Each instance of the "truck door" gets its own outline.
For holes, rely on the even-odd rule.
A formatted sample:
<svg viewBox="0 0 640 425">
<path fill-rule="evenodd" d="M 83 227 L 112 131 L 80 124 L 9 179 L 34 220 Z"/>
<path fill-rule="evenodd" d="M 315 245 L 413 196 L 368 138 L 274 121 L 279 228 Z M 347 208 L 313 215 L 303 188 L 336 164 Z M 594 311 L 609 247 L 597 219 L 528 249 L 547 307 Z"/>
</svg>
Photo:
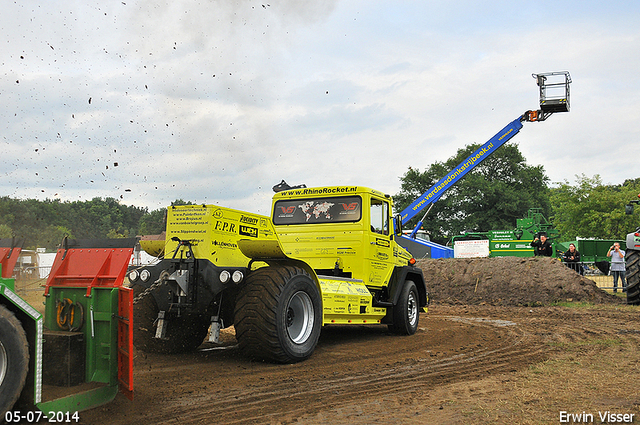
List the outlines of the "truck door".
<svg viewBox="0 0 640 425">
<path fill-rule="evenodd" d="M 367 252 L 368 269 L 369 268 L 366 284 L 374 286 L 383 286 L 387 279 L 393 268 L 393 253 L 391 241 L 392 233 L 390 229 L 389 210 L 389 203 L 385 200 L 372 197 L 370 200 L 369 213 L 369 226 Z"/>
</svg>

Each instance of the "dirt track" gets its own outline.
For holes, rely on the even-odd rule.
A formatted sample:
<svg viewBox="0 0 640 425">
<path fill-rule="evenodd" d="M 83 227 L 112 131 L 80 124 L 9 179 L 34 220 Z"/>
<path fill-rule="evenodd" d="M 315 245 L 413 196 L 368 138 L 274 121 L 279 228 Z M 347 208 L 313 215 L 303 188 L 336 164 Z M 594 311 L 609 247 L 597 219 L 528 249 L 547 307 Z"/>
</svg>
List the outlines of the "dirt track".
<svg viewBox="0 0 640 425">
<path fill-rule="evenodd" d="M 598 289 L 595 284 L 551 259 L 488 259 L 480 260 L 429 260 L 420 264 L 430 278 L 429 286 L 434 304 L 421 317 L 417 334 L 405 338 L 388 333 L 385 326 L 324 327 L 317 349 L 309 360 L 293 365 L 280 365 L 250 361 L 239 352 L 232 329 L 223 331 L 221 346 L 205 343 L 198 351 L 184 355 L 164 355 L 135 352 L 135 398 L 133 403 L 120 394 L 111 404 L 79 413 L 82 424 L 247 424 L 252 423 L 291 424 L 456 424 L 463 423 L 538 424 L 559 423 L 559 412 L 592 413 L 598 422 L 598 411 L 635 414 L 634 423 L 640 423 L 640 308 L 624 305 L 623 300 Z M 556 302 L 572 302 L 571 307 L 556 306 Z"/>
<path fill-rule="evenodd" d="M 416 335 L 408 337 L 392 336 L 383 327 L 325 328 L 316 351 L 308 361 L 292 365 L 279 365 L 251 362 L 239 353 L 232 334 L 228 333 L 222 348 L 204 344 L 198 352 L 180 356 L 137 354 L 135 375 L 136 395 L 132 403 L 119 395 L 114 403 L 81 414 L 82 424 L 116 424 L 169 423 L 197 424 L 220 423 L 289 423 L 312 424 L 339 423 L 530 423 L 556 423 L 560 410 L 581 412 L 590 408 L 640 414 L 640 393 L 628 382 L 631 377 L 638 383 L 639 334 L 636 309 L 624 307 L 582 309 L 558 307 L 537 307 L 446 306 L 437 305 L 421 316 L 420 328 Z M 557 363 L 582 370 L 584 361 L 602 362 L 607 360 L 611 350 L 632 356 L 624 373 L 612 372 L 606 378 L 584 382 L 591 388 L 567 398 L 567 377 L 559 373 L 557 382 L 544 382 L 539 390 L 530 381 L 533 368 Z M 590 393 L 599 393 L 600 401 L 581 397 Z M 528 390 L 535 395 L 525 396 Z"/>
</svg>

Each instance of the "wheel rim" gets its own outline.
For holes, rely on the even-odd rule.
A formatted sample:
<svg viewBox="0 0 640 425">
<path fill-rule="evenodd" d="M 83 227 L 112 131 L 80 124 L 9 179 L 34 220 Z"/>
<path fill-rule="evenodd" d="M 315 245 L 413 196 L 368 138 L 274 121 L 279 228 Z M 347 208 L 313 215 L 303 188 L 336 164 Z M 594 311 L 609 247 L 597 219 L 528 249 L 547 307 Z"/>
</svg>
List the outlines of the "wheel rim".
<svg viewBox="0 0 640 425">
<path fill-rule="evenodd" d="M 4 346 L 0 340 L 0 385 L 2 384 L 6 375 L 8 361 L 7 358 L 7 354 L 5 349 Z"/>
<path fill-rule="evenodd" d="M 407 307 L 408 320 L 411 326 L 415 326 L 418 318 L 418 306 L 416 297 L 414 292 L 411 291 L 408 298 Z"/>
<path fill-rule="evenodd" d="M 299 291 L 290 298 L 287 308 L 286 325 L 288 334 L 291 341 L 297 344 L 302 344 L 308 339 L 312 332 L 314 321 L 314 314 L 313 305 L 310 297 L 306 292 Z"/>
</svg>

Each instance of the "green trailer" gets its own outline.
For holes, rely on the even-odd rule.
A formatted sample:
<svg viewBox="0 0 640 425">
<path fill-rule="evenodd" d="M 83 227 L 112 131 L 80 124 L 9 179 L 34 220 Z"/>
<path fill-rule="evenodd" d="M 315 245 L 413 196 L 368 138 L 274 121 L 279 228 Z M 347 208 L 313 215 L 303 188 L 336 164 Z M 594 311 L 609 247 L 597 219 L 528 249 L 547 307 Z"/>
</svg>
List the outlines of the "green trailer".
<svg viewBox="0 0 640 425">
<path fill-rule="evenodd" d="M 503 257 L 507 256 L 524 257 L 534 257 L 534 251 L 530 243 L 542 233 L 546 234 L 553 247 L 553 255 L 555 256 L 560 247 L 557 247 L 557 240 L 560 234 L 544 216 L 540 208 L 530 208 L 526 217 L 516 220 L 516 228 L 509 230 L 494 230 L 483 232 L 466 232 L 463 234 L 452 238 L 452 244 L 455 246 L 456 241 L 475 240 L 488 240 L 489 251 L 488 257 Z"/>
<path fill-rule="evenodd" d="M 572 242 L 580 253 L 581 261 L 589 263 L 610 262 L 610 257 L 607 257 L 607 253 L 610 247 L 616 242 L 620 243 L 621 249 L 625 250 L 626 246 L 625 241 L 621 240 L 607 239 L 579 239 L 572 241 L 562 242 L 558 244 L 558 250 L 563 252 L 569 249 L 569 246 Z"/>
<path fill-rule="evenodd" d="M 0 422 L 78 421 L 78 412 L 112 401 L 119 390 L 129 397 L 133 398 L 132 359 L 132 320 L 133 292 L 122 284 L 137 239 L 73 240 L 65 239 L 58 251 L 44 290 L 45 300 L 44 315 L 16 293 L 15 280 L 11 276 L 22 247 L 21 241 L 14 239 L 0 240 L 0 396 Z"/>
</svg>

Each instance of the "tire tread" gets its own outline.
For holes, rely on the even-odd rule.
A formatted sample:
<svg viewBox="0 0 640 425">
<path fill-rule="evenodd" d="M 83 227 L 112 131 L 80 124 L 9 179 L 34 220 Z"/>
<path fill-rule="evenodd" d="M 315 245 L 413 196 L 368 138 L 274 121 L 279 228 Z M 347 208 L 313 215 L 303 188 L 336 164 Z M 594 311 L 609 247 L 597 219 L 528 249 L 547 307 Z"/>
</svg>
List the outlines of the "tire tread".
<svg viewBox="0 0 640 425">
<path fill-rule="evenodd" d="M 29 346 L 25 330 L 22 325 L 13 312 L 12 312 L 0 304 L 0 330 L 2 335 L 1 336 L 5 342 L 5 350 L 15 350 L 15 354 L 7 359 L 10 362 L 17 360 L 17 364 L 10 364 L 3 382 L 1 383 L 5 388 L 0 387 L 2 395 L 0 399 L 0 421 L 4 420 L 4 416 L 7 410 L 11 409 L 18 399 L 25 384 L 29 365 Z M 8 343 L 15 344 L 15 347 L 11 347 Z M 10 384 L 13 388 L 7 388 Z"/>
<path fill-rule="evenodd" d="M 280 295 L 289 281 L 296 276 L 306 276 L 310 278 L 309 274 L 300 267 L 289 265 L 281 265 L 261 268 L 250 273 L 237 298 L 234 312 L 236 336 L 241 350 L 250 357 L 282 363 L 303 360 L 291 357 L 282 346 L 278 334 L 277 324 L 278 306 Z"/>
<path fill-rule="evenodd" d="M 636 305 L 640 305 L 640 251 L 632 250 L 627 250 L 626 259 L 626 267 L 627 271 L 626 275 L 627 291 L 627 304 Z"/>
</svg>

